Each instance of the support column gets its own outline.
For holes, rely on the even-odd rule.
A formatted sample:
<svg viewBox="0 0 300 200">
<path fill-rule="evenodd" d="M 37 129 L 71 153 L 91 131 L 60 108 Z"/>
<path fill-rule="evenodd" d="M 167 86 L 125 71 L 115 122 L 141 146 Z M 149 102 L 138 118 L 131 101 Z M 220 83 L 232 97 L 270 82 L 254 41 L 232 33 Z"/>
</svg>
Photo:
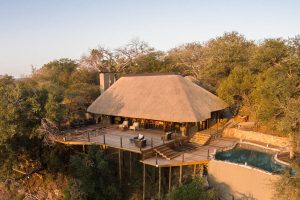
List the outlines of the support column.
<svg viewBox="0 0 300 200">
<path fill-rule="evenodd" d="M 146 174 L 145 169 L 145 165 L 143 162 L 143 200 L 145 200 L 145 172 Z"/>
<path fill-rule="evenodd" d="M 159 167 L 159 182 L 158 195 L 158 199 L 162 198 L 161 197 L 161 167 Z"/>
<path fill-rule="evenodd" d="M 180 165 L 180 171 L 179 182 L 180 186 L 182 182 L 182 165 Z"/>
<path fill-rule="evenodd" d="M 194 164 L 194 171 L 193 176 L 195 179 L 196 175 L 196 164 Z"/>
<path fill-rule="evenodd" d="M 204 166 L 199 164 L 199 176 L 202 177 L 204 168 Z"/>
<path fill-rule="evenodd" d="M 121 149 L 119 149 L 119 176 L 120 186 L 122 182 L 122 168 L 121 165 L 122 167 L 121 158 Z"/>
<path fill-rule="evenodd" d="M 132 154 L 131 156 L 132 152 L 128 152 L 130 153 L 129 158 L 129 166 L 130 170 L 129 168 L 129 175 L 131 179 L 132 176 Z"/>
<path fill-rule="evenodd" d="M 219 122 L 219 110 L 217 113 L 217 121 L 216 119 L 217 127 L 217 132 L 218 134 L 218 130 L 219 126 L 218 128 Z"/>
<path fill-rule="evenodd" d="M 172 173 L 171 170 L 172 172 L 172 168 L 170 165 L 169 170 L 169 194 L 171 191 L 171 185 L 172 177 Z"/>
<path fill-rule="evenodd" d="M 153 179 L 155 184 L 156 182 L 156 167 L 152 168 L 154 169 L 154 178 Z"/>
<path fill-rule="evenodd" d="M 206 129 L 209 129 L 209 120 L 207 118 L 206 123 Z"/>
</svg>

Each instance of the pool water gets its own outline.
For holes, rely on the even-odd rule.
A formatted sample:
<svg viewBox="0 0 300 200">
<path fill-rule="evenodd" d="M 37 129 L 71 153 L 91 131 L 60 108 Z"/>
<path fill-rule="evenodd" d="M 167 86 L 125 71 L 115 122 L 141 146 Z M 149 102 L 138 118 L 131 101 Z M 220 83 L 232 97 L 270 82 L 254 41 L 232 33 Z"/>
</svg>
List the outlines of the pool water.
<svg viewBox="0 0 300 200">
<path fill-rule="evenodd" d="M 217 153 L 215 157 L 217 159 L 215 160 L 220 160 L 227 161 L 235 163 L 243 164 L 247 163 L 247 165 L 261 169 L 270 172 L 275 173 L 279 173 L 283 171 L 286 167 L 286 166 L 276 163 L 274 159 L 272 154 L 265 153 L 257 151 L 239 148 L 234 148 L 234 149 Z"/>
</svg>

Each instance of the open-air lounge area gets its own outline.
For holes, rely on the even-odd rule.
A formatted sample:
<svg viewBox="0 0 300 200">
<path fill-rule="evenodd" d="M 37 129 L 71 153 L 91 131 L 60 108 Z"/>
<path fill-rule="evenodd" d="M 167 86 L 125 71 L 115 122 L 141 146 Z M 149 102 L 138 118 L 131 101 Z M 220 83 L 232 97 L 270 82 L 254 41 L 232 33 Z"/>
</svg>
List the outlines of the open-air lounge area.
<svg viewBox="0 0 300 200">
<path fill-rule="evenodd" d="M 65 132 L 61 142 L 68 144 L 76 144 L 89 145 L 93 144 L 98 145 L 104 145 L 109 147 L 116 148 L 138 153 L 149 150 L 162 145 L 171 143 L 176 140 L 180 140 L 186 138 L 180 134 L 182 133 L 168 131 L 168 132 L 158 128 L 146 128 L 140 127 L 138 122 L 133 122 L 130 126 L 128 121 L 124 121 L 120 124 L 108 124 L 110 125 L 97 124 L 89 126 L 74 130 L 69 130 Z"/>
</svg>

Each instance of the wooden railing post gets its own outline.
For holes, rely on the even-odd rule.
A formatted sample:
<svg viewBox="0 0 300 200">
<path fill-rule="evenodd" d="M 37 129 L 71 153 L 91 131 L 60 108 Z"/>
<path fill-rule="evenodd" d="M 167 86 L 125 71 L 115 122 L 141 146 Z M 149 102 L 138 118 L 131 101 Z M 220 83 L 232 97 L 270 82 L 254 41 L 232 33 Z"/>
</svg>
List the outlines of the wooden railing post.
<svg viewBox="0 0 300 200">
<path fill-rule="evenodd" d="M 182 162 L 184 162 L 184 151 L 182 154 Z"/>
<path fill-rule="evenodd" d="M 105 134 L 103 134 L 103 141 L 105 145 L 106 143 L 105 138 Z"/>
<path fill-rule="evenodd" d="M 207 156 L 208 161 L 209 159 L 209 149 L 208 147 Z"/>
<path fill-rule="evenodd" d="M 157 161 L 158 157 L 158 153 L 156 151 L 156 167 L 158 164 L 158 159 Z"/>
<path fill-rule="evenodd" d="M 120 138 L 120 146 L 122 149 L 122 135 Z"/>
<path fill-rule="evenodd" d="M 153 149 L 153 137 L 151 137 L 151 146 Z"/>
<path fill-rule="evenodd" d="M 90 134 L 91 133 L 87 132 L 88 142 L 90 142 Z"/>
</svg>

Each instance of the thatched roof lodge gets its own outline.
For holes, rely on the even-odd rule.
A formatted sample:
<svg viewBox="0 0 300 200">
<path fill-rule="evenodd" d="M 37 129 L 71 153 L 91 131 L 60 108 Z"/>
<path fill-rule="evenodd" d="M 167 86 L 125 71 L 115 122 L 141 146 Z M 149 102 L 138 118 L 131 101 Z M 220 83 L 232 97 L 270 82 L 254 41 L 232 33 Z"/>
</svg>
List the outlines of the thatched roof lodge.
<svg viewBox="0 0 300 200">
<path fill-rule="evenodd" d="M 116 116 L 125 118 L 154 120 L 166 122 L 174 122 L 187 124 L 190 122 L 194 122 L 194 124 L 205 121 L 212 118 L 212 113 L 223 110 L 229 106 L 226 103 L 218 97 L 187 79 L 179 75 L 173 74 L 148 74 L 144 75 L 132 75 L 121 77 L 91 104 L 88 109 L 88 112 L 99 115 Z"/>
</svg>

